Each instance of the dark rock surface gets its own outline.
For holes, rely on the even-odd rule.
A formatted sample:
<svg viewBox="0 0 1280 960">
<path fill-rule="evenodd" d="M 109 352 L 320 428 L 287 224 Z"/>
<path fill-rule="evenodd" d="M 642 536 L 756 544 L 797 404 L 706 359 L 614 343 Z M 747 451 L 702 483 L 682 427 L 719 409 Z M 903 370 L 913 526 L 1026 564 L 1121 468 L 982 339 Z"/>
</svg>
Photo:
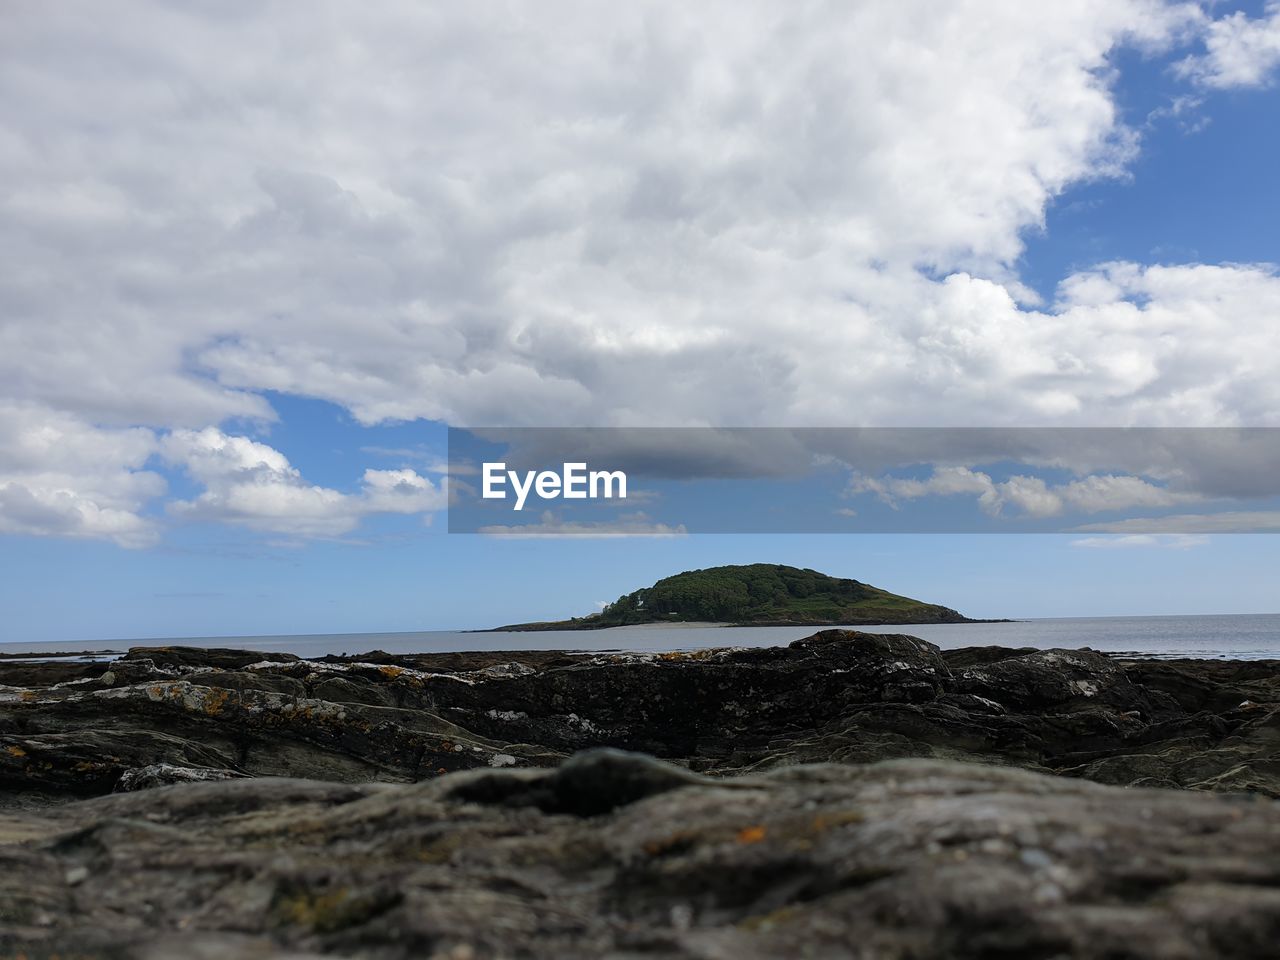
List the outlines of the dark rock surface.
<svg viewBox="0 0 1280 960">
<path fill-rule="evenodd" d="M 0 816 L 0 955 L 33 957 L 224 958 L 343 956 L 477 960 L 481 958 L 676 957 L 741 960 L 759 957 L 950 958 L 1273 958 L 1280 939 L 1280 806 L 1264 798 L 1182 791 L 1123 789 L 1002 767 L 918 759 L 866 765 L 806 765 L 735 778 L 710 778 L 648 757 L 599 751 L 578 756 L 556 770 L 475 770 L 412 784 L 343 784 L 267 778 L 169 786 Z"/>
<path fill-rule="evenodd" d="M 1121 958 L 1275 957 L 1280 937 L 1280 685 L 1280 663 L 1116 659 L 1085 650 L 940 649 L 913 637 L 831 631 L 782 647 L 648 655 L 582 655 L 558 652 L 329 657 L 317 661 L 240 651 L 142 647 L 111 663 L 0 663 L 0 957 L 231 958 L 345 955 L 375 958 L 606 957 Z"/>
<path fill-rule="evenodd" d="M 720 776 L 809 762 L 862 762 L 907 757 L 980 760 L 1117 784 L 1245 791 L 1280 797 L 1280 663 L 1122 660 L 1083 650 L 966 649 L 946 652 L 910 636 L 828 630 L 785 647 L 661 654 L 579 655 L 561 652 L 462 653 L 397 657 L 379 653 L 309 662 L 288 655 L 186 648 L 138 648 L 116 662 L 89 664 L 0 664 L 0 806 L 99 795 L 145 783 L 237 776 L 293 776 L 345 782 L 411 782 L 462 769 L 553 765 L 575 751 L 602 745 L 648 753 Z"/>
</svg>

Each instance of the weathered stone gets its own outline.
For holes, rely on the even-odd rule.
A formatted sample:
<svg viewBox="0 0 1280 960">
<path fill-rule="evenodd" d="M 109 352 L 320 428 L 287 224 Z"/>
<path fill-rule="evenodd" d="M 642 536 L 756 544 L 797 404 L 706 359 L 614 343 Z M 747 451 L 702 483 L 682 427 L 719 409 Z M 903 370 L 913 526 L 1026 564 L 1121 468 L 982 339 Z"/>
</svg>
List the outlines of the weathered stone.
<svg viewBox="0 0 1280 960">
<path fill-rule="evenodd" d="M 249 651 L 141 647 L 113 664 L 80 665 L 69 679 L 68 664 L 25 664 L 0 691 L 0 788 L 0 805 L 21 803 L 21 790 L 81 795 L 111 792 L 127 772 L 156 764 L 358 782 L 419 780 L 455 770 L 552 764 L 577 750 L 600 746 L 646 751 L 706 773 L 729 774 L 811 762 L 861 763 L 903 757 L 972 759 L 1125 784 L 1244 790 L 1280 797 L 1280 680 L 1276 663 L 1123 660 L 1084 650 L 1035 651 L 987 647 L 945 652 L 914 637 L 827 630 L 786 647 L 712 650 L 664 654 L 576 655 L 555 651 L 395 656 L 383 653 L 313 661 Z"/>
<path fill-rule="evenodd" d="M 1280 814 L 1280 778 L 1280 664 L 1123 660 L 1090 652 L 980 648 L 945 652 L 914 638 L 827 630 L 784 648 L 589 656 L 557 652 L 328 657 L 315 661 L 248 651 L 145 648 L 112 663 L 0 665 L 0 955 L 166 958 L 363 956 L 368 957 L 862 957 L 866 958 L 1273 957 L 1280 938 Z"/>
<path fill-rule="evenodd" d="M 159 763 L 140 768 L 130 769 L 122 775 L 116 786 L 116 792 L 127 792 L 182 783 L 207 782 L 241 778 L 248 776 L 233 770 L 177 766 L 165 763 Z"/>
<path fill-rule="evenodd" d="M 266 778 L 172 786 L 0 816 L 0 955 L 150 958 L 349 956 L 460 958 L 690 957 L 747 960 L 758 957 L 953 958 L 1272 958 L 1280 938 L 1280 805 L 1236 795 L 1115 788 L 1006 768 L 931 760 L 789 767 L 738 779 L 712 779 L 645 757 L 599 752 L 576 757 L 558 770 L 469 771 L 414 785 L 349 785 Z"/>
</svg>

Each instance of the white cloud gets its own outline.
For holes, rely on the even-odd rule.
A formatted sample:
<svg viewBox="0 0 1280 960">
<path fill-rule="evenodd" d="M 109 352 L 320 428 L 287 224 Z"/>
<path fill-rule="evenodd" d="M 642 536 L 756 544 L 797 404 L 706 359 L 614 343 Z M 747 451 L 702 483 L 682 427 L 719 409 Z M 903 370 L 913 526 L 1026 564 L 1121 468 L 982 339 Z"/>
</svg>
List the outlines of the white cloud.
<svg viewBox="0 0 1280 960">
<path fill-rule="evenodd" d="M 1165 37 L 1186 17 L 1154 2 L 1086 2 L 1042 8 L 997 0 L 949 5 L 885 2 L 826 9 L 731 3 L 606 9 L 578 4 L 540 5 L 536 17 L 485 4 L 430 8 L 404 3 L 215 10 L 139 2 L 129 18 L 92 3 L 23 8 L 6 22 L 0 82 L 11 115 L 0 172 L 9 185 L 0 246 L 13 269 L 0 285 L 8 323 L 0 374 L 24 394 L 97 418 L 197 427 L 231 415 L 268 415 L 254 391 L 269 388 L 329 397 L 365 420 L 423 416 L 459 422 L 754 422 L 808 403 L 794 381 L 810 348 L 883 339 L 874 368 L 910 346 L 894 303 L 920 263 L 1008 274 L 1025 228 L 1039 226 L 1048 201 L 1071 182 L 1117 169 L 1134 147 L 1110 97 L 1107 53 L 1119 43 Z M 713 357 L 722 377 L 715 390 L 695 375 Z M 847 418 L 851 398 L 843 376 L 832 384 Z"/>
<path fill-rule="evenodd" d="M 1052 516 L 1061 512 L 1063 508 L 1062 498 L 1048 487 L 1044 479 L 1027 476 L 1013 476 L 1009 480 L 995 485 L 996 495 L 995 500 L 983 504 L 989 513 L 998 514 L 1003 512 L 1003 508 L 1007 503 L 1030 517 L 1040 518 Z"/>
<path fill-rule="evenodd" d="M 660 538 L 686 536 L 688 532 L 683 524 L 671 525 L 653 522 L 643 511 L 619 515 L 616 519 L 605 521 L 583 521 L 565 520 L 546 510 L 537 523 L 518 525 L 489 525 L 478 528 L 477 532 L 486 535 L 509 538 L 604 538 L 608 539 L 629 537 Z"/>
<path fill-rule="evenodd" d="M 1280 352 L 1280 332 L 1268 318 L 1280 312 L 1280 279 L 1271 266 L 1143 266 L 1130 263 L 1113 263 L 1066 278 L 1052 311 L 1022 311 L 996 283 L 967 275 L 953 275 L 927 292 L 929 327 L 922 332 L 914 370 L 930 394 L 948 397 L 951 412 L 939 412 L 941 422 L 1009 422 L 1099 425 L 1215 425 L 1274 423 L 1280 389 L 1262 358 Z M 906 399 L 923 416 L 928 400 L 923 390 Z"/>
<path fill-rule="evenodd" d="M 177 516 L 195 520 L 228 522 L 259 530 L 304 537 L 334 537 L 351 532 L 366 515 L 378 513 L 416 514 L 442 509 L 446 500 L 443 485 L 438 485 L 410 470 L 365 470 L 359 493 L 351 494 L 307 483 L 282 454 L 266 445 L 210 427 L 200 431 L 178 430 L 165 437 L 160 445 L 165 458 L 180 465 L 206 488 L 193 500 L 172 502 L 169 509 Z"/>
<path fill-rule="evenodd" d="M 1067 504 L 1076 509 L 1088 513 L 1144 507 L 1164 507 L 1199 499 L 1199 495 L 1175 493 L 1134 476 L 1094 475 L 1057 487 L 1054 492 Z"/>
<path fill-rule="evenodd" d="M 1162 507 L 1201 499 L 1198 494 L 1174 492 L 1135 476 L 1091 475 L 1065 483 L 1051 485 L 1039 477 L 1017 474 L 997 483 L 989 474 L 963 466 L 934 467 L 927 478 L 871 477 L 854 471 L 846 491 L 851 496 L 870 492 L 894 507 L 899 500 L 911 500 L 934 496 L 975 495 L 980 509 L 992 516 L 1004 516 L 1006 507 L 1012 507 L 1015 513 L 1037 518 L 1057 516 L 1067 510 L 1089 513 L 1123 510 L 1138 507 Z"/>
<path fill-rule="evenodd" d="M 149 546 L 158 538 L 154 523 L 140 514 L 147 502 L 165 492 L 166 484 L 162 476 L 143 468 L 155 448 L 155 435 L 147 429 L 98 429 L 75 417 L 33 404 L 13 404 L 0 399 L 0 532 L 7 533 L 110 539 L 125 547 Z"/>
<path fill-rule="evenodd" d="M 441 509 L 445 504 L 444 481 L 437 485 L 410 469 L 386 470 L 368 469 L 363 473 L 362 484 L 363 509 L 367 512 L 378 512 L 412 514 Z"/>
<path fill-rule="evenodd" d="M 473 465 L 457 463 L 450 464 L 447 458 L 438 453 L 417 447 L 403 448 L 391 448 L 375 446 L 365 446 L 360 448 L 362 453 L 394 459 L 404 462 L 418 462 L 423 472 L 440 475 L 478 474 L 480 470 Z"/>
<path fill-rule="evenodd" d="M 606 6 L 577 3 L 424 5 L 412 2 L 219 5 L 133 0 L 125 17 L 113 5 L 76 1 L 11 6 L 0 41 L 0 394 L 117 438 L 137 427 L 187 436 L 235 418 L 272 418 L 263 390 L 328 398 L 366 422 L 424 417 L 460 424 L 1179 424 L 1276 423 L 1280 389 L 1267 358 L 1280 354 L 1280 280 L 1271 266 L 1110 264 L 1066 278 L 1057 303 L 1036 308 L 1014 272 L 1027 232 L 1042 228 L 1047 205 L 1073 183 L 1123 172 L 1139 141 L 1121 120 L 1112 91 L 1117 48 L 1178 43 L 1208 22 L 1196 7 L 1149 0 L 870 2 L 849 6 L 724 2 Z M 395 481 L 396 501 L 371 478 L 357 495 L 309 485 L 256 446 L 190 451 L 192 471 L 210 471 L 206 492 L 174 509 L 268 529 L 345 530 L 358 508 L 414 502 L 416 480 Z M 117 467 L 18 483 L 5 514 L 12 529 L 100 531 L 142 522 L 146 470 L 121 453 Z M 1021 486 L 1001 495 L 1033 510 L 1051 501 Z M 107 496 L 104 475 L 136 492 Z M 47 524 L 21 491 L 54 510 Z"/>
<path fill-rule="evenodd" d="M 1225 511 L 1208 514 L 1182 514 L 1148 518 L 1133 518 L 1115 521 L 1086 524 L 1075 527 L 1075 531 L 1123 534 L 1185 534 L 1189 535 L 1223 533 L 1280 533 L 1280 511 L 1261 510 L 1257 511 Z"/>
<path fill-rule="evenodd" d="M 1258 87 L 1269 83 L 1273 72 L 1280 64 L 1280 2 L 1269 0 L 1262 18 L 1250 18 L 1240 10 L 1206 24 L 1204 39 L 1206 50 L 1204 54 L 1186 58 L 1180 65 L 1180 72 L 1208 88 Z"/>
<path fill-rule="evenodd" d="M 927 479 L 883 477 L 877 478 L 854 473 L 847 491 L 854 495 L 871 492 L 890 504 L 900 499 L 916 499 L 929 496 L 946 496 L 969 493 L 982 495 L 990 492 L 995 487 L 990 476 L 963 466 L 936 467 Z"/>
<path fill-rule="evenodd" d="M 1188 549 L 1209 544 L 1209 537 L 1200 535 L 1172 534 L 1161 535 L 1151 534 L 1132 534 L 1130 535 L 1098 536 L 1073 540 L 1070 545 L 1074 547 L 1093 549 L 1122 549 L 1143 548 Z"/>
</svg>

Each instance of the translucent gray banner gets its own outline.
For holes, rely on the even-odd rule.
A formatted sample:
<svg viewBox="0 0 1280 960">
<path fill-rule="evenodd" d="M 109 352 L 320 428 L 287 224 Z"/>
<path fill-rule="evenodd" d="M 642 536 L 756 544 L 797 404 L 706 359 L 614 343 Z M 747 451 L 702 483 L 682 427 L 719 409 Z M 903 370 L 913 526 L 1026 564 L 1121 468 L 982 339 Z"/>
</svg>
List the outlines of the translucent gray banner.
<svg viewBox="0 0 1280 960">
<path fill-rule="evenodd" d="M 617 536 L 678 536 L 694 533 L 975 533 L 1070 533 L 1082 536 L 1196 536 L 1280 531 L 1280 428 L 533 428 L 453 429 L 449 431 L 450 532 L 514 537 Z"/>
</svg>

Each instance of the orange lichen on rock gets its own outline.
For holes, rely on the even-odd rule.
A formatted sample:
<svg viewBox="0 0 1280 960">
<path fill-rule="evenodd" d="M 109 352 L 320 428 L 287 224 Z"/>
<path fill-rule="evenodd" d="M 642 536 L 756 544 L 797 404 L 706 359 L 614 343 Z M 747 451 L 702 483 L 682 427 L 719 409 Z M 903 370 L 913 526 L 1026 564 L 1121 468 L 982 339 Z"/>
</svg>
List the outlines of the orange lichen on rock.
<svg viewBox="0 0 1280 960">
<path fill-rule="evenodd" d="M 651 840 L 645 843 L 643 849 L 647 855 L 655 857 L 678 853 L 682 852 L 694 846 L 699 838 L 699 834 L 691 830 L 682 830 L 667 836 Z"/>
<path fill-rule="evenodd" d="M 226 704 L 230 698 L 230 691 L 223 689 L 214 688 L 209 690 L 205 699 L 204 710 L 207 715 L 212 716 L 216 716 L 221 713 Z"/>
<path fill-rule="evenodd" d="M 701 661 L 710 659 L 721 651 L 714 648 L 696 650 L 663 652 L 657 655 L 656 660 L 669 662 L 690 661 Z"/>
</svg>

